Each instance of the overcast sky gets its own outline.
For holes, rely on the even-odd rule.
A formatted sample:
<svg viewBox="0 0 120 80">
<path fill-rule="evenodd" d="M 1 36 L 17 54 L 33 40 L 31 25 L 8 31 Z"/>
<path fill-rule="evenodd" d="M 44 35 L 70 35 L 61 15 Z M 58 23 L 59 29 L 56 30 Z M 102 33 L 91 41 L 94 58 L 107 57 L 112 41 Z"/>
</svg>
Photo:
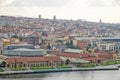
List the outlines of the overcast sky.
<svg viewBox="0 0 120 80">
<path fill-rule="evenodd" d="M 100 19 L 104 22 L 120 23 L 120 0 L 0 0 L 0 15 L 20 16 L 33 17 L 38 17 L 39 14 L 41 14 L 43 18 L 51 18 L 55 15 L 56 15 L 58 19 L 83 19 L 91 21 L 96 21 L 97 23 Z"/>
</svg>

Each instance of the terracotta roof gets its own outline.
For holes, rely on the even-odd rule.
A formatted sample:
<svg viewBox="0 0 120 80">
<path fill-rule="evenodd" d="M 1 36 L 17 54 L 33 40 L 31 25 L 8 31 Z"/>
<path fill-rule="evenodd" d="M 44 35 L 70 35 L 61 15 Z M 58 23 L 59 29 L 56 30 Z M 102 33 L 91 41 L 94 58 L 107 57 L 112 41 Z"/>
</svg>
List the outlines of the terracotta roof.
<svg viewBox="0 0 120 80">
<path fill-rule="evenodd" d="M 88 46 L 89 43 L 86 41 L 78 41 L 77 43 L 77 47 L 81 48 L 82 49 L 83 49 Z"/>
<path fill-rule="evenodd" d="M 44 56 L 45 60 L 52 61 L 62 61 L 62 59 L 58 56 Z"/>
<path fill-rule="evenodd" d="M 66 52 L 58 54 L 58 56 L 68 57 L 75 58 L 82 58 L 80 57 L 84 58 L 82 57 L 88 57 L 89 55 L 90 54 L 85 54 L 75 53 L 71 53 Z"/>
<path fill-rule="evenodd" d="M 49 62 L 54 61 L 58 61 L 58 62 L 63 60 L 58 56 L 45 56 L 43 57 L 14 57 L 16 58 L 13 57 L 7 58 L 7 62 L 10 63 L 15 63 L 16 60 L 17 63 L 21 62 L 25 63 L 34 62 L 44 62 L 48 61 Z"/>
<path fill-rule="evenodd" d="M 90 60 L 94 61 L 99 60 L 104 60 L 104 58 L 96 57 L 86 57 L 88 58 L 84 58 L 82 59 L 92 61 Z"/>
</svg>

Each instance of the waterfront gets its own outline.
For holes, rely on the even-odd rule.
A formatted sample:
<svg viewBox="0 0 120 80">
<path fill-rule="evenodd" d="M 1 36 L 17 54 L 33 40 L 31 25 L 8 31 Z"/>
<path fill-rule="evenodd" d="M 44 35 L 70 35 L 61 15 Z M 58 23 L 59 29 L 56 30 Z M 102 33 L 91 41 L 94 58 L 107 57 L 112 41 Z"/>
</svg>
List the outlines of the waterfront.
<svg viewBox="0 0 120 80">
<path fill-rule="evenodd" d="M 72 72 L 62 72 L 48 73 L 44 73 L 30 74 L 26 74 L 14 75 L 0 76 L 0 80 L 9 80 L 7 79 L 12 80 L 59 80 L 57 79 L 62 80 L 120 80 L 120 75 L 119 77 L 120 73 L 120 70 L 114 70 L 116 71 L 112 70 L 114 71 L 86 71 Z"/>
</svg>

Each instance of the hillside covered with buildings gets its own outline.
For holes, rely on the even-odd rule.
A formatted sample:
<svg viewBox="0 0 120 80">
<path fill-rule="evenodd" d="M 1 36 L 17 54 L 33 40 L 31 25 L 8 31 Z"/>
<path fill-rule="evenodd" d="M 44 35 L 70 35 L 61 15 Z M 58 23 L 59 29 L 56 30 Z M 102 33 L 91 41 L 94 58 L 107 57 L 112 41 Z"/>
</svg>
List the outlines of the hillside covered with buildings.
<svg viewBox="0 0 120 80">
<path fill-rule="evenodd" d="M 1 68 L 5 67 L 9 68 L 13 70 L 20 69 L 27 69 L 52 68 L 73 67 L 73 66 L 82 67 L 92 67 L 102 65 L 116 64 L 120 63 L 119 57 L 120 53 L 120 24 L 106 23 L 105 23 L 100 20 L 99 22 L 92 22 L 79 19 L 80 20 L 65 20 L 57 19 L 55 15 L 52 19 L 45 19 L 41 17 L 41 15 L 40 14 L 38 18 L 20 17 L 8 16 L 0 16 L 0 66 Z"/>
</svg>

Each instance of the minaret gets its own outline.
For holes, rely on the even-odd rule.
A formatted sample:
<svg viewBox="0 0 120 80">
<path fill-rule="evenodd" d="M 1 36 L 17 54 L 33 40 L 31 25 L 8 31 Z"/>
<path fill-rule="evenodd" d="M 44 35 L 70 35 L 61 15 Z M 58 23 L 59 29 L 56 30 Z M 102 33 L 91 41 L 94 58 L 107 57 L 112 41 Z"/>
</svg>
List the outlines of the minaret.
<svg viewBox="0 0 120 80">
<path fill-rule="evenodd" d="M 102 22 L 100 18 L 99 23 L 101 23 Z"/>
<path fill-rule="evenodd" d="M 41 20 L 41 14 L 39 14 L 39 20 Z"/>
<path fill-rule="evenodd" d="M 100 28 L 102 25 L 102 20 L 100 18 L 99 23 Z"/>
<path fill-rule="evenodd" d="M 53 20 L 56 20 L 56 16 L 53 16 Z"/>
</svg>

